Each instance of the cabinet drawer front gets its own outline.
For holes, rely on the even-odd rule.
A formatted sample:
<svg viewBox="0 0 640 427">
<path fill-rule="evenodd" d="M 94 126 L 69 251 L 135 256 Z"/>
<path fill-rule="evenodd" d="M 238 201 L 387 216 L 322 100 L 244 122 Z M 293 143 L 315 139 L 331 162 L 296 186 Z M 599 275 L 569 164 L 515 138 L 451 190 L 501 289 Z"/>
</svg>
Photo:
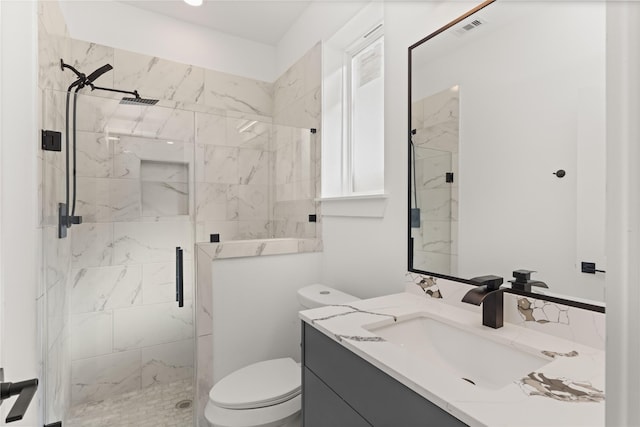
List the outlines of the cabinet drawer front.
<svg viewBox="0 0 640 427">
<path fill-rule="evenodd" d="M 408 388 L 399 382 L 312 327 L 304 323 L 304 364 L 328 386 L 343 399 L 374 427 L 423 427 L 427 426 L 448 427 L 461 427 L 467 425 Z"/>
<path fill-rule="evenodd" d="M 367 422 L 343 400 L 329 388 L 318 378 L 312 372 L 305 368 L 304 373 L 305 390 L 303 416 L 303 425 L 306 427 L 371 427 L 371 425 Z"/>
</svg>

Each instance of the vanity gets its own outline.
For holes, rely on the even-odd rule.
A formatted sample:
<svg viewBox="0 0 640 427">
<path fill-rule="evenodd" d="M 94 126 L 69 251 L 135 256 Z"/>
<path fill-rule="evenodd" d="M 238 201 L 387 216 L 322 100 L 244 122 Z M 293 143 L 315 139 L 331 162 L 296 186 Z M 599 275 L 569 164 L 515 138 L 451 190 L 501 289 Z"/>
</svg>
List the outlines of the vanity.
<svg viewBox="0 0 640 427">
<path fill-rule="evenodd" d="M 351 426 L 519 426 L 604 426 L 604 351 L 508 323 L 496 330 L 481 325 L 481 314 L 475 310 L 466 310 L 423 295 L 402 293 L 356 302 L 347 306 L 330 306 L 300 312 L 303 323 L 303 427 Z"/>
<path fill-rule="evenodd" d="M 309 427 L 336 426 L 390 426 L 394 425 L 411 426 L 457 427 L 466 425 L 365 360 L 345 348 L 312 326 L 305 323 L 303 329 L 303 388 L 304 426 Z"/>
</svg>

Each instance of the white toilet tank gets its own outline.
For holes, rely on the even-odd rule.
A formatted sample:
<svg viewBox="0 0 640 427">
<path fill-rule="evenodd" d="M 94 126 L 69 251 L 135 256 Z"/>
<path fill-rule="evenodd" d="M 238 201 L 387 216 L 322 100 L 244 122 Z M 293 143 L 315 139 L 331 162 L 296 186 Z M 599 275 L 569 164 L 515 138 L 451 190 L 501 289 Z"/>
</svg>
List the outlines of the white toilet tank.
<svg viewBox="0 0 640 427">
<path fill-rule="evenodd" d="M 359 300 L 359 298 L 321 284 L 313 284 L 299 289 L 297 293 L 300 304 L 306 309 L 332 305 L 348 304 L 355 301 Z"/>
</svg>

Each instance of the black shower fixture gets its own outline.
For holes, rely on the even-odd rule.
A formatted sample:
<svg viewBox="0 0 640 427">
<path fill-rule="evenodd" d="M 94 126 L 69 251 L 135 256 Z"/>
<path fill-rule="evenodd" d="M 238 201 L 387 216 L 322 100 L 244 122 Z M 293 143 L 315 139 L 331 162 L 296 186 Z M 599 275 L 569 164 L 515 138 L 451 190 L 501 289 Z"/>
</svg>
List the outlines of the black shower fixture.
<svg viewBox="0 0 640 427">
<path fill-rule="evenodd" d="M 75 74 L 77 78 L 67 89 L 65 122 L 66 174 L 66 192 L 65 203 L 59 203 L 58 210 L 59 223 L 58 226 L 58 234 L 59 238 L 64 238 L 67 234 L 67 229 L 73 225 L 82 223 L 82 217 L 75 215 L 77 189 L 76 170 L 76 127 L 77 95 L 80 90 L 86 87 L 90 87 L 91 91 L 98 90 L 114 92 L 126 94 L 135 96 L 133 98 L 123 98 L 120 104 L 155 105 L 159 100 L 145 99 L 140 97 L 137 91 L 127 91 L 109 88 L 99 87 L 92 84 L 101 76 L 114 68 L 110 64 L 106 64 L 87 75 L 82 73 L 72 66 L 64 63 L 63 59 L 60 59 L 61 70 L 69 69 Z M 73 198 L 71 206 L 71 210 L 69 210 L 70 197 L 70 181 L 69 128 L 69 103 L 72 90 L 73 92 L 73 107 L 72 130 L 71 136 L 73 147 L 73 165 L 72 169 L 73 183 Z"/>
</svg>

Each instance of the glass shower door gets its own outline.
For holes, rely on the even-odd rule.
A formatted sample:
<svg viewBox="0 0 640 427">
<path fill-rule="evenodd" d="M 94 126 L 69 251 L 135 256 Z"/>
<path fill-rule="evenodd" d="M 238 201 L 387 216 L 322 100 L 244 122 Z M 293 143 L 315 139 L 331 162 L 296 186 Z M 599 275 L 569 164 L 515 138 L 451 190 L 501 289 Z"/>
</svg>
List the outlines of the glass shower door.
<svg viewBox="0 0 640 427">
<path fill-rule="evenodd" d="M 65 152 L 44 152 L 42 181 L 45 303 L 45 419 L 46 423 L 63 420 L 65 426 L 101 425 L 110 426 L 155 425 L 174 420 L 176 425 L 193 425 L 192 404 L 195 367 L 193 298 L 194 198 L 194 112 L 159 106 L 121 104 L 119 98 L 81 95 L 77 99 L 76 168 L 77 181 L 76 214 L 82 217 L 82 223 L 72 225 L 63 239 L 57 237 L 57 206 L 65 197 Z M 45 128 L 64 130 L 64 93 L 48 91 L 43 96 Z M 176 301 L 176 247 L 182 247 L 184 255 L 184 307 L 179 307 Z"/>
<path fill-rule="evenodd" d="M 413 268 L 429 271 L 438 271 L 447 274 L 454 275 L 457 268 L 457 178 L 454 172 L 453 152 L 418 146 L 415 150 L 415 158 L 412 165 L 412 173 L 415 178 L 416 185 L 412 195 L 412 208 L 419 208 L 419 227 L 412 227 L 411 232 L 413 240 Z"/>
</svg>

